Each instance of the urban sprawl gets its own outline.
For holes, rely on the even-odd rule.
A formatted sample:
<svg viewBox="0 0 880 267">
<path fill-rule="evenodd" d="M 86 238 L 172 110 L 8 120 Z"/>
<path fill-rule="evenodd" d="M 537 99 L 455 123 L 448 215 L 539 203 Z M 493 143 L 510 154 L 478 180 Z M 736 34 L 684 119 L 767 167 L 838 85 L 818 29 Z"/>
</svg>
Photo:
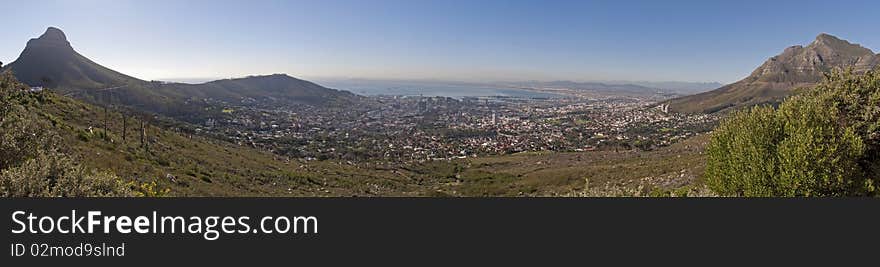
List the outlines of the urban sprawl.
<svg viewBox="0 0 880 267">
<path fill-rule="evenodd" d="M 239 144 L 268 150 L 292 159 L 320 160 L 417 162 L 541 151 L 571 151 L 655 149 L 709 130 L 718 118 L 710 115 L 691 115 L 666 112 L 665 107 L 656 103 L 668 97 L 660 95 L 644 95 L 628 96 L 594 93 L 568 93 L 557 98 L 489 97 L 467 97 L 461 98 L 410 96 L 371 96 L 355 105 L 331 108 L 302 105 L 282 105 L 260 104 L 261 100 L 247 98 L 240 103 L 213 103 L 211 99 L 200 100 L 216 106 L 224 106 L 223 115 L 205 120 L 196 131 L 220 137 Z"/>
</svg>

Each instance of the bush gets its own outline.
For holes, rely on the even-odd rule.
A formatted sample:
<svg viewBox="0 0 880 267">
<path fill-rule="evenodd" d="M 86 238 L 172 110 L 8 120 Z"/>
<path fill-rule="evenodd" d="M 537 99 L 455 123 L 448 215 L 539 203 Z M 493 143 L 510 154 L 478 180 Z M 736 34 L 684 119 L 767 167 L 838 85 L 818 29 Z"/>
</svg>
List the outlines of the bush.
<svg viewBox="0 0 880 267">
<path fill-rule="evenodd" d="M 138 183 L 133 182 L 129 184 L 134 188 L 133 193 L 135 196 L 142 197 L 165 197 L 169 196 L 170 190 L 171 189 L 163 188 L 155 181 L 147 183 Z"/>
<path fill-rule="evenodd" d="M 722 123 L 714 132 L 707 150 L 708 155 L 706 181 L 711 189 L 722 195 L 745 196 L 864 196 L 877 194 L 874 186 L 878 173 L 878 144 L 877 131 L 880 120 L 880 74 L 872 72 L 860 76 L 848 71 L 831 73 L 825 81 L 808 92 L 789 98 L 776 110 L 769 107 L 756 107 L 750 110 L 736 113 Z"/>
<path fill-rule="evenodd" d="M 27 159 L 33 158 L 41 151 L 56 151 L 60 149 L 61 140 L 51 129 L 51 128 L 45 121 L 39 120 L 22 112 L 17 112 L 18 108 L 13 107 L 11 112 L 5 116 L 0 118 L 0 147 L 0 170 L 14 166 L 22 163 Z"/>
<path fill-rule="evenodd" d="M 27 160 L 19 166 L 4 170 L 0 174 L 0 196 L 7 197 L 77 197 L 132 196 L 131 190 L 117 177 L 113 174 L 89 171 L 75 163 L 73 160 L 62 154 L 41 154 L 34 158 Z"/>
<path fill-rule="evenodd" d="M 15 80 L 10 73 L 0 73 L 0 138 L 0 196 L 7 197 L 74 197 L 97 196 L 132 196 L 131 189 L 113 174 L 88 170 L 78 164 L 65 153 L 65 147 L 60 137 L 54 130 L 54 126 L 45 119 L 38 116 L 27 107 L 35 102 L 28 99 L 33 95 L 23 93 L 21 89 L 27 88 Z"/>
<path fill-rule="evenodd" d="M 706 179 L 711 188 L 718 193 L 728 195 L 769 196 L 775 194 L 770 190 L 773 188 L 772 181 L 777 174 L 778 167 L 775 146 L 781 140 L 782 130 L 772 108 L 766 107 L 756 107 L 749 111 L 736 113 L 729 119 L 723 122 L 713 134 L 712 139 L 707 148 L 708 159 L 706 171 Z"/>
</svg>

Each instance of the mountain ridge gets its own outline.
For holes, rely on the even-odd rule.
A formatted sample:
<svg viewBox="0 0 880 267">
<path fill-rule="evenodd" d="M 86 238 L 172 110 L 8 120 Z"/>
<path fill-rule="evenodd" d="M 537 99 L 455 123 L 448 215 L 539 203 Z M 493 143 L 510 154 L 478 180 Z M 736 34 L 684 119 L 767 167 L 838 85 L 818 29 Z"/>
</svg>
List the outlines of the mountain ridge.
<svg viewBox="0 0 880 267">
<path fill-rule="evenodd" d="M 30 40 L 18 59 L 3 68 L 12 71 L 18 80 L 28 85 L 49 88 L 66 95 L 74 95 L 82 99 L 99 104 L 120 104 L 136 108 L 139 110 L 177 117 L 204 109 L 193 105 L 187 100 L 195 98 L 202 99 L 210 98 L 231 102 L 239 102 L 244 98 L 258 98 L 264 96 L 290 104 L 323 105 L 328 103 L 358 101 L 357 97 L 351 93 L 327 88 L 311 82 L 295 78 L 286 74 L 260 75 L 234 79 L 228 79 L 196 84 L 148 82 L 105 67 L 76 52 L 63 31 L 55 27 L 50 27 L 41 36 Z"/>
<path fill-rule="evenodd" d="M 814 85 L 823 79 L 825 73 L 838 69 L 852 68 L 856 72 L 863 72 L 876 68 L 880 63 L 880 56 L 869 49 L 823 32 L 817 36 L 813 42 L 806 46 L 797 45 L 786 48 L 782 53 L 767 60 L 744 79 L 711 91 L 674 99 L 665 102 L 671 111 L 689 113 L 712 113 L 729 109 L 756 105 L 777 103 L 797 89 Z"/>
</svg>

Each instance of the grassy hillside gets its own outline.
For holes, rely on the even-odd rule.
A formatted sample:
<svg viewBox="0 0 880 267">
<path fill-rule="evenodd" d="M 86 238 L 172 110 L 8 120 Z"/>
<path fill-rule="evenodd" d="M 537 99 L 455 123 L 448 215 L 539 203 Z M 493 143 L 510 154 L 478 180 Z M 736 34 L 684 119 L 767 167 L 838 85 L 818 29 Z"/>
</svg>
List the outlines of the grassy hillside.
<svg viewBox="0 0 880 267">
<path fill-rule="evenodd" d="M 113 172 L 128 181 L 157 182 L 160 187 L 170 189 L 172 195 L 191 196 L 278 196 L 417 195 L 421 193 L 408 178 L 385 171 L 373 169 L 364 169 L 334 162 L 300 162 L 296 160 L 288 160 L 268 153 L 215 140 L 195 136 L 191 137 L 170 130 L 148 125 L 145 129 L 146 135 L 144 146 L 140 141 L 140 122 L 151 120 L 141 115 L 127 117 L 125 138 L 123 142 L 123 113 L 92 105 L 48 91 L 15 95 L 14 101 L 20 104 L 23 112 L 32 114 L 57 132 L 76 160 L 91 168 Z"/>
<path fill-rule="evenodd" d="M 584 190 L 588 179 L 591 187 L 610 187 L 637 190 L 641 187 L 642 195 L 656 194 L 667 195 L 672 192 L 698 188 L 701 184 L 706 159 L 703 152 L 709 135 L 700 135 L 671 146 L 648 152 L 636 150 L 626 151 L 601 151 L 562 153 L 548 152 L 522 153 L 511 155 L 460 160 L 448 163 L 442 162 L 429 163 L 413 167 L 413 171 L 432 174 L 434 177 L 446 179 L 446 186 L 441 194 L 471 196 L 545 196 L 566 195 Z"/>
<path fill-rule="evenodd" d="M 796 93 L 798 88 L 810 87 L 814 83 L 781 83 L 744 80 L 714 90 L 671 100 L 665 103 L 670 104 L 670 109 L 677 112 L 692 113 L 713 113 L 730 109 L 735 109 L 739 107 L 749 107 L 759 105 L 778 105 L 787 96 Z"/>
</svg>

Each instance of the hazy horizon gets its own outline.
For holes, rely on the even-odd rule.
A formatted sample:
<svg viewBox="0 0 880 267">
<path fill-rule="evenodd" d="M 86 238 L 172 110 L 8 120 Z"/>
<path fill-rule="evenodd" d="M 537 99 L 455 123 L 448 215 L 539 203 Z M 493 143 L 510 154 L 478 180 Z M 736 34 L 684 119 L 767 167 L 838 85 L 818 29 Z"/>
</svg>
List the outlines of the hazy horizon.
<svg viewBox="0 0 880 267">
<path fill-rule="evenodd" d="M 654 83 L 676 83 L 699 84 L 710 84 L 717 83 L 723 85 L 728 83 L 713 81 L 698 81 L 646 80 L 579 80 L 559 79 L 555 80 L 551 79 L 547 80 L 475 80 L 471 81 L 465 80 L 426 78 L 392 78 L 370 77 L 348 77 L 326 76 L 298 76 L 292 73 L 278 73 L 288 75 L 297 78 L 307 80 L 314 82 L 325 81 L 362 81 L 385 82 L 414 82 L 437 83 L 463 83 L 486 84 L 509 83 L 546 82 L 565 82 L 588 83 L 623 84 Z M 184 83 L 197 84 L 220 80 L 229 79 L 244 78 L 250 76 L 258 76 L 276 74 L 274 73 L 264 73 L 262 74 L 250 74 L 238 76 L 222 77 L 172 77 L 149 79 L 148 80 L 167 82 Z"/>
<path fill-rule="evenodd" d="M 879 5 L 873 2 L 855 2 L 851 5 L 826 6 L 820 1 L 725 3 L 639 1 L 623 3 L 568 1 L 450 1 L 434 2 L 388 1 L 251 1 L 247 3 L 226 1 L 31 1 L 11 5 L 11 11 L 4 15 L 4 41 L 0 46 L 0 62 L 9 63 L 16 59 L 28 40 L 40 36 L 50 25 L 62 29 L 78 52 L 105 66 L 145 80 L 205 81 L 217 78 L 282 73 L 306 79 L 426 80 L 472 82 L 519 81 L 554 81 L 601 82 L 606 81 L 709 82 L 730 83 L 745 77 L 756 67 L 788 46 L 808 44 L 817 34 L 826 32 L 869 48 L 880 45 L 880 31 L 874 27 L 856 27 L 872 16 L 871 8 L 849 8 L 853 5 L 865 7 Z M 803 19 L 804 14 L 825 14 L 837 20 Z"/>
</svg>

